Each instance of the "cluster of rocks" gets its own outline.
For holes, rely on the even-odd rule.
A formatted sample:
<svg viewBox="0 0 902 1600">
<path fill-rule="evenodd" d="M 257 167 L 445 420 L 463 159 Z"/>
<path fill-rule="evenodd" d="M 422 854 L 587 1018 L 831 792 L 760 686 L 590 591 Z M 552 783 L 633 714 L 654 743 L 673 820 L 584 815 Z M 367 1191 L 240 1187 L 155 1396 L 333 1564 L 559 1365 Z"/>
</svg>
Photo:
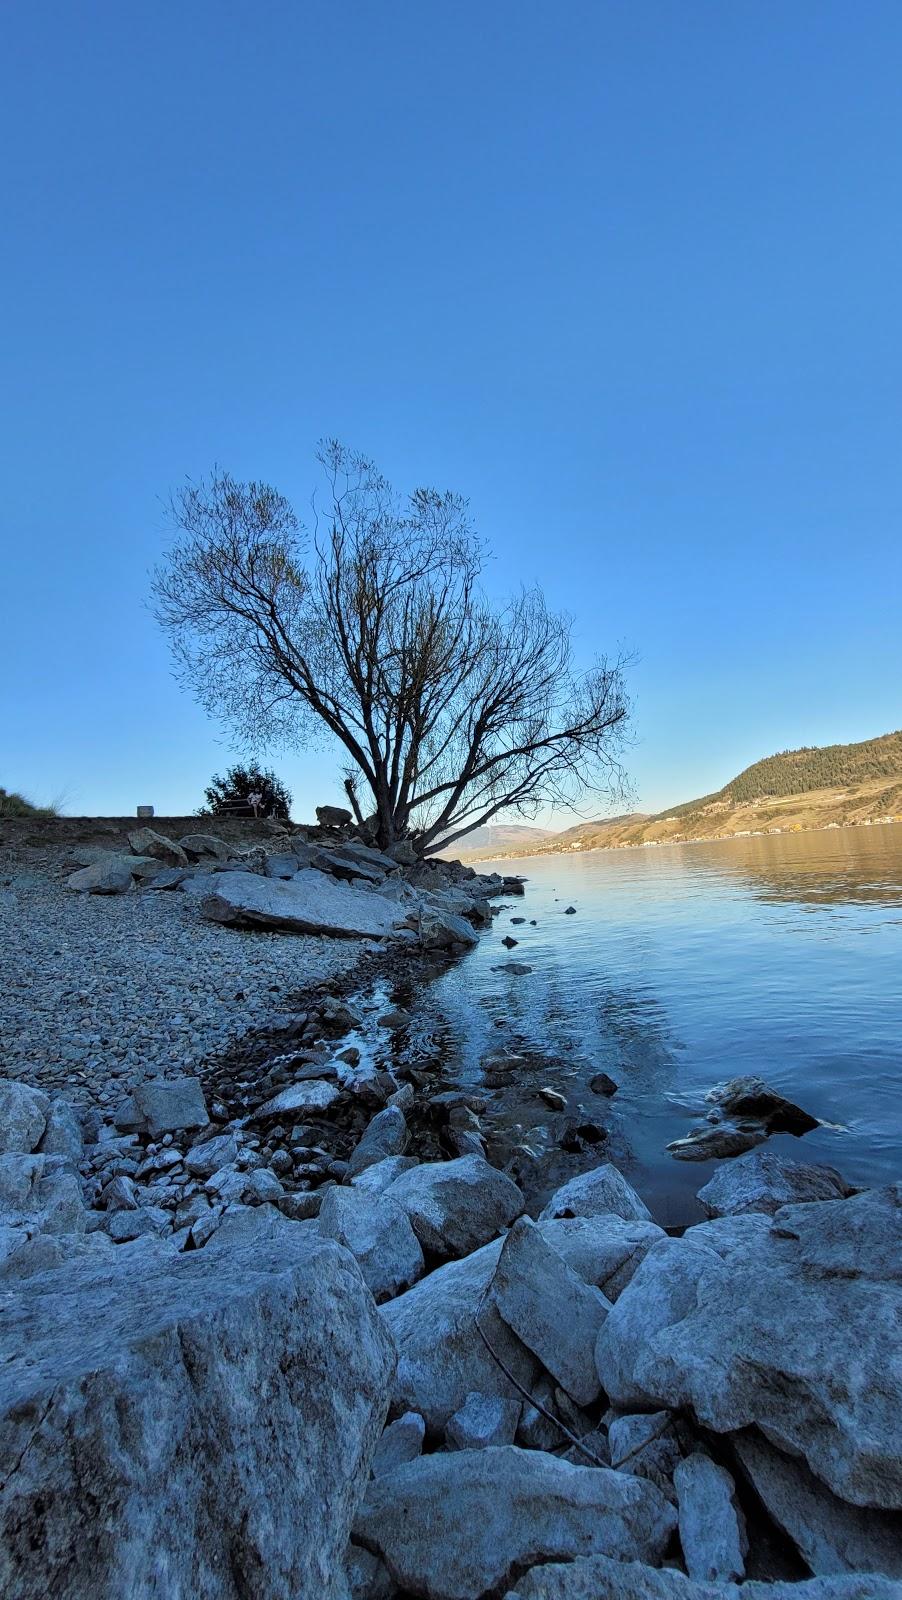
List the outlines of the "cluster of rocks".
<svg viewBox="0 0 902 1600">
<path fill-rule="evenodd" d="M 667 1148 L 675 1158 L 686 1161 L 705 1161 L 735 1156 L 753 1149 L 775 1133 L 785 1133 L 800 1137 L 818 1127 L 817 1119 L 781 1094 L 758 1076 L 745 1075 L 714 1086 L 705 1097 L 708 1109 L 703 1123 L 685 1136 L 669 1144 Z"/>
<path fill-rule="evenodd" d="M 0 1195 L 4 1207 L 0 1296 L 0 1589 L 9 1596 L 178 1593 L 381 1600 L 400 1594 L 439 1600 L 577 1600 L 612 1595 L 657 1600 L 889 1600 L 902 1579 L 902 1380 L 898 1336 L 902 1304 L 902 1186 L 852 1195 L 836 1174 L 754 1151 L 720 1170 L 700 1194 L 711 1219 L 669 1238 L 619 1171 L 604 1164 L 565 1184 L 533 1221 L 518 1185 L 475 1152 L 423 1162 L 409 1154 L 403 1099 L 374 1111 L 344 1165 L 315 1190 L 287 1189 L 260 1129 L 299 1110 L 282 1105 L 227 1126 L 211 1122 L 197 1081 L 155 1083 L 133 1098 L 131 1131 L 92 1127 L 66 1104 L 16 1082 L 0 1085 Z M 144 1228 L 115 1220 L 152 1210 L 143 1190 L 195 1186 Z M 337 1090 L 337 1078 L 294 1080 L 289 1096 L 315 1084 Z"/>
<path fill-rule="evenodd" d="M 523 879 L 481 874 L 456 862 L 420 862 L 407 840 L 384 852 L 356 837 L 322 824 L 317 828 L 294 828 L 268 849 L 262 843 L 238 852 L 215 835 L 194 832 L 175 842 L 145 826 L 129 834 L 130 855 L 93 846 L 76 854 L 81 866 L 67 878 L 68 889 L 80 893 L 114 895 L 140 889 L 151 891 L 181 890 L 197 901 L 202 917 L 232 926 L 351 938 L 412 940 L 429 950 L 460 950 L 476 943 L 476 929 L 491 924 L 490 895 L 523 892 Z M 320 815 L 345 815 L 334 808 L 320 808 Z"/>
</svg>

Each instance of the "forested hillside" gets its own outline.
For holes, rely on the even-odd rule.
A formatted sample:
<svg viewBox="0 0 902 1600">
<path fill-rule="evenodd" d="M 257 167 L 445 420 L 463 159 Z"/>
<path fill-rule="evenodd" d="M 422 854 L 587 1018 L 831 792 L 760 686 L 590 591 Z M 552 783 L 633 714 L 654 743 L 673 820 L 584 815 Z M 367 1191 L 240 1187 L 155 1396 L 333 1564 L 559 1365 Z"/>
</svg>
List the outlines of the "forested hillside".
<svg viewBox="0 0 902 1600">
<path fill-rule="evenodd" d="M 718 792 L 670 809 L 668 816 L 683 816 L 719 802 L 729 805 L 739 805 L 767 797 L 779 797 L 830 788 L 840 788 L 870 780 L 902 776 L 902 730 L 855 744 L 839 744 L 823 747 L 808 747 L 779 753 L 752 764 Z"/>
</svg>

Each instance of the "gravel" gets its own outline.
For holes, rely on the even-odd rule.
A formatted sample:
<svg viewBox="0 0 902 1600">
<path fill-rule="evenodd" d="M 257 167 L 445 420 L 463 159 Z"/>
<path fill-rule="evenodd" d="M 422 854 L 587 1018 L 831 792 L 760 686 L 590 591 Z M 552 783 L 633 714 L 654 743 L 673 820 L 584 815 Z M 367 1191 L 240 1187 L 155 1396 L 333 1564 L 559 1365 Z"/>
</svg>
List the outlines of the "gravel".
<svg viewBox="0 0 902 1600">
<path fill-rule="evenodd" d="M 144 1077 L 194 1072 L 206 1057 L 220 1052 L 252 1026 L 272 1025 L 290 993 L 347 971 L 359 958 L 364 942 L 231 929 L 202 920 L 194 901 L 180 891 L 131 893 L 113 897 L 74 894 L 63 886 L 68 856 L 62 851 L 36 862 L 8 855 L 0 864 L 0 1032 L 3 1074 L 63 1092 L 73 1101 L 109 1108 Z"/>
</svg>

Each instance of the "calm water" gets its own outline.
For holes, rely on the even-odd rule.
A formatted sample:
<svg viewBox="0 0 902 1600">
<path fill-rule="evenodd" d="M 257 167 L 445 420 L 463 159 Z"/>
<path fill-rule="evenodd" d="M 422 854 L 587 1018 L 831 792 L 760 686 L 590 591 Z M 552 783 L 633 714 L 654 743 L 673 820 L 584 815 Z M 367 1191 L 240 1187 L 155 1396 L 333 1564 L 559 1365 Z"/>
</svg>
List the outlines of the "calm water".
<svg viewBox="0 0 902 1600">
<path fill-rule="evenodd" d="M 535 1091 L 546 1083 L 567 1095 L 568 1115 L 586 1114 L 609 1127 L 608 1153 L 622 1166 L 663 1223 L 680 1224 L 699 1215 L 694 1196 L 715 1164 L 676 1162 L 663 1147 L 697 1125 L 703 1096 L 714 1083 L 742 1073 L 758 1073 L 827 1124 L 800 1140 L 777 1135 L 769 1145 L 795 1158 L 835 1164 L 853 1183 L 879 1183 L 902 1175 L 902 826 L 723 842 L 711 845 L 540 858 L 500 866 L 528 876 L 526 897 L 510 903 L 472 954 L 436 979 L 417 1004 L 421 1041 L 439 1048 L 449 1080 L 479 1084 L 486 1056 L 503 1049 L 525 1053 L 528 1064 L 514 1085 L 491 1092 L 487 1126 L 497 1154 L 521 1138 L 537 1155 L 532 1184 L 536 1194 L 598 1159 L 563 1156 L 556 1144 L 565 1118 L 548 1110 Z M 587 1080 L 603 1069 L 621 1086 L 612 1102 L 590 1093 Z M 528 962 L 532 973 L 517 977 L 492 969 L 510 960 Z M 509 954 L 500 943 L 506 933 L 520 940 Z M 526 916 L 526 925 L 511 926 L 511 916 Z"/>
</svg>

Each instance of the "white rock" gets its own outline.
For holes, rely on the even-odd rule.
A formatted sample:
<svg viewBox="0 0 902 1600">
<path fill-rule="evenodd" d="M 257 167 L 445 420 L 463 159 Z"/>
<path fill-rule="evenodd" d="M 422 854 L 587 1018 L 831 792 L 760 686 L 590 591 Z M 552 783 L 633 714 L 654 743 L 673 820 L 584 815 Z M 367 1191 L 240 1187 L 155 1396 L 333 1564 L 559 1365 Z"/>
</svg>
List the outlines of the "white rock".
<svg viewBox="0 0 902 1600">
<path fill-rule="evenodd" d="M 450 1418 L 446 1430 L 446 1440 L 449 1448 L 462 1450 L 514 1444 L 523 1406 L 518 1401 L 471 1392 L 462 1408 Z"/>
<path fill-rule="evenodd" d="M 458 946 L 470 948 L 478 944 L 478 935 L 472 925 L 462 917 L 450 911 L 434 912 L 421 914 L 419 928 L 419 939 L 426 949 L 452 949 Z"/>
<path fill-rule="evenodd" d="M 127 866 L 119 862 L 102 863 L 98 861 L 74 872 L 67 878 L 66 887 L 74 892 L 107 895 L 123 894 L 131 890 L 133 882 L 132 874 Z"/>
<path fill-rule="evenodd" d="M 121 1247 L 97 1261 L 86 1255 L 29 1281 L 27 1294 L 0 1290 L 0 1591 L 6 1596 L 91 1596 L 91 1600 L 190 1594 L 193 1600 L 231 1600 L 265 1591 L 268 1600 L 344 1597 L 343 1558 L 350 1528 L 384 1417 L 394 1352 L 349 1254 L 267 1211 L 248 1214 L 268 1225 L 229 1231 L 227 1222 L 205 1248 L 181 1253 L 153 1239 Z"/>
<path fill-rule="evenodd" d="M 373 1476 L 383 1475 L 416 1458 L 421 1454 L 425 1435 L 425 1421 L 417 1412 L 408 1412 L 387 1426 L 377 1444 L 372 1466 Z"/>
<path fill-rule="evenodd" d="M 747 1154 L 724 1163 L 698 1193 L 698 1197 L 709 1216 L 737 1215 L 753 1212 L 773 1214 L 785 1204 L 813 1202 L 845 1198 L 852 1192 L 838 1172 L 828 1166 L 813 1166 L 789 1160 L 769 1150 L 753 1150 Z"/>
<path fill-rule="evenodd" d="M 340 883 L 315 869 L 304 869 L 287 882 L 245 873 L 221 873 L 212 881 L 210 894 L 199 902 L 202 914 L 210 920 L 242 926 L 258 926 L 339 937 L 363 937 L 382 938 L 390 935 L 404 918 L 402 908 L 393 905 L 380 895 Z"/>
<path fill-rule="evenodd" d="M 902 1353 L 897 1336 L 902 1312 L 902 1184 L 841 1200 L 785 1207 L 772 1219 L 760 1214 L 724 1218 L 692 1228 L 680 1239 L 661 1240 L 649 1253 L 602 1327 L 597 1348 L 598 1374 L 614 1405 L 628 1408 L 690 1409 L 707 1428 L 724 1433 L 756 1424 L 785 1453 L 804 1457 L 810 1467 L 842 1500 L 888 1509 L 902 1507 Z"/>
<path fill-rule="evenodd" d="M 851 1506 L 836 1497 L 802 1462 L 785 1456 L 752 1430 L 734 1437 L 733 1444 L 741 1468 L 776 1524 L 788 1535 L 815 1576 L 854 1572 L 878 1571 L 896 1579 L 902 1579 L 902 1526 L 897 1513 Z"/>
<path fill-rule="evenodd" d="M 573 1217 L 591 1217 L 606 1214 L 614 1214 L 626 1220 L 651 1221 L 651 1214 L 643 1201 L 619 1171 L 610 1163 L 603 1164 L 570 1180 L 555 1192 L 540 1214 L 542 1219 Z"/>
<path fill-rule="evenodd" d="M 293 1084 L 282 1090 L 258 1109 L 257 1116 L 279 1116 L 283 1114 L 325 1109 L 339 1098 L 339 1090 L 335 1085 L 323 1079 L 310 1079 Z"/>
<path fill-rule="evenodd" d="M 442 1257 L 467 1255 L 491 1239 L 523 1212 L 525 1203 L 522 1193 L 513 1181 L 477 1155 L 468 1155 L 452 1161 L 422 1163 L 396 1180 L 385 1190 L 386 1195 L 404 1208 L 424 1249 Z"/>
<path fill-rule="evenodd" d="M 357 1260 L 364 1278 L 377 1301 L 393 1298 L 416 1282 L 425 1272 L 423 1253 L 405 1212 L 385 1195 L 334 1186 L 327 1191 L 317 1218 L 318 1232 L 345 1246 Z"/>
<path fill-rule="evenodd" d="M 541 1362 L 544 1367 L 579 1405 L 588 1406 L 599 1397 L 601 1386 L 594 1358 L 595 1342 L 611 1305 L 599 1290 L 586 1284 L 554 1250 L 531 1220 L 522 1216 L 513 1226 L 504 1243 L 492 1281 L 490 1296 L 502 1319 Z"/>
<path fill-rule="evenodd" d="M 745 1557 L 748 1547 L 744 1517 L 736 1502 L 734 1481 L 727 1471 L 702 1452 L 695 1451 L 676 1465 L 673 1479 L 678 1499 L 679 1534 L 688 1575 L 692 1578 L 708 1581 L 740 1581 L 745 1573 Z"/>
<path fill-rule="evenodd" d="M 245 1200 L 275 1204 L 285 1195 L 284 1187 L 274 1173 L 265 1167 L 261 1167 L 247 1173 L 244 1194 Z"/>
<path fill-rule="evenodd" d="M 539 1452 L 509 1446 L 428 1455 L 372 1481 L 354 1525 L 354 1538 L 381 1556 L 398 1586 L 437 1600 L 475 1600 L 500 1586 L 511 1570 L 527 1561 L 567 1559 L 603 1552 L 624 1560 L 640 1557 L 654 1562 L 662 1557 L 676 1520 L 671 1506 L 649 1483 L 604 1469 L 581 1469 Z"/>
<path fill-rule="evenodd" d="M 60 1157 L 40 1154 L 26 1155 L 8 1153 L 0 1156 L 0 1220 L 8 1228 L 27 1228 L 29 1233 L 63 1234 L 85 1232 L 86 1214 L 79 1177 L 70 1164 Z"/>
<path fill-rule="evenodd" d="M 0 1154 L 9 1153 L 30 1154 L 35 1151 L 44 1133 L 51 1103 L 47 1095 L 38 1089 L 11 1079 L 0 1079 Z"/>
</svg>

